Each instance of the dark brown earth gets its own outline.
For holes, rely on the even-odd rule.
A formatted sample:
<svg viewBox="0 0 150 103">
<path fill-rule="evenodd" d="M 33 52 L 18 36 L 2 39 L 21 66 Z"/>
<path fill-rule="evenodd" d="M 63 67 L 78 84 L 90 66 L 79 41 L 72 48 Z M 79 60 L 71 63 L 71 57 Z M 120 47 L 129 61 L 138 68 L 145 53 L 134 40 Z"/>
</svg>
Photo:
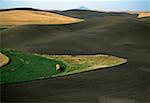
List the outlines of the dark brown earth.
<svg viewBox="0 0 150 103">
<path fill-rule="evenodd" d="M 8 29 L 3 30 L 0 35 L 2 39 L 2 47 L 14 48 L 21 51 L 49 54 L 93 54 L 101 53 L 113 55 L 121 57 L 128 59 L 128 63 L 108 69 L 104 70 L 100 70 L 89 72 L 73 75 L 50 79 L 34 81 L 30 82 L 13 84 L 1 85 L 1 98 L 3 102 L 39 102 L 62 103 L 150 103 L 150 39 L 150 25 L 147 21 L 149 20 L 143 21 L 134 17 L 116 15 L 108 16 L 99 17 L 88 19 L 85 18 L 85 21 L 79 23 L 67 25 L 30 25 L 20 26 Z"/>
</svg>

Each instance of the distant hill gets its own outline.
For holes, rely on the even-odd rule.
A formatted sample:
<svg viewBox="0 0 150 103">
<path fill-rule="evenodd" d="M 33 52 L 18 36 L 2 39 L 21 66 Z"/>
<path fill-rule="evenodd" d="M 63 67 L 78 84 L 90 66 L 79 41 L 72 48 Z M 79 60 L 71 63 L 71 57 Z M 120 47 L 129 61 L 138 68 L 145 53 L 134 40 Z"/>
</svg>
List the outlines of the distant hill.
<svg viewBox="0 0 150 103">
<path fill-rule="evenodd" d="M 32 24 L 63 24 L 74 23 L 82 21 L 79 19 L 74 18 L 61 15 L 46 11 L 39 10 L 33 9 L 27 8 L 29 9 L 23 8 L 21 9 L 12 9 L 0 10 L 0 25 L 15 25 Z"/>
<path fill-rule="evenodd" d="M 138 14 L 131 14 L 127 12 L 104 12 L 100 11 L 88 10 L 76 9 L 73 9 L 64 11 L 57 11 L 59 10 L 55 11 L 52 12 L 57 13 L 63 15 L 77 18 L 84 19 L 90 19 L 103 17 L 110 16 L 119 16 L 128 17 L 137 18 Z"/>
<path fill-rule="evenodd" d="M 82 10 L 90 10 L 86 7 L 82 6 L 79 7 L 75 9 Z"/>
</svg>

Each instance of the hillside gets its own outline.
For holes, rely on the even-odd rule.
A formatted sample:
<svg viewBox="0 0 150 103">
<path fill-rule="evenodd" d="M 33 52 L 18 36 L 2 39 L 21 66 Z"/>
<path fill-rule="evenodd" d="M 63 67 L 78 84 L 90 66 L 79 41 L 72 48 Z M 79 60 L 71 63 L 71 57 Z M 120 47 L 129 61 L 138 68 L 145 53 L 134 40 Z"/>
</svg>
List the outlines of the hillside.
<svg viewBox="0 0 150 103">
<path fill-rule="evenodd" d="M 150 17 L 142 17 L 144 18 L 140 18 L 140 20 L 145 22 L 150 23 Z"/>
<path fill-rule="evenodd" d="M 0 25 L 17 25 L 32 24 L 63 24 L 74 23 L 79 22 L 82 20 L 75 18 L 69 17 L 57 14 L 45 11 L 31 10 L 24 10 L 20 9 L 22 10 L 16 9 L 18 10 L 13 9 L 15 10 L 11 9 L 13 10 L 1 10 L 0 13 Z"/>
<path fill-rule="evenodd" d="M 107 54 L 125 58 L 129 61 L 126 64 L 118 66 L 111 67 L 111 69 L 99 70 L 91 72 L 82 73 L 75 75 L 66 76 L 59 78 L 40 80 L 32 82 L 13 84 L 6 85 L 2 85 L 1 88 L 2 101 L 6 102 L 11 101 L 19 102 L 29 100 L 26 102 L 44 102 L 51 101 L 55 103 L 61 102 L 66 103 L 74 102 L 91 103 L 121 103 L 149 103 L 150 101 L 149 95 L 150 85 L 150 39 L 150 29 L 149 18 L 138 18 L 129 14 L 129 16 L 114 15 L 106 16 L 107 15 L 101 16 L 97 15 L 92 11 L 75 11 L 76 17 L 86 18 L 86 20 L 82 22 L 74 24 L 60 25 L 28 25 L 13 27 L 15 28 L 3 29 L 0 34 L 2 42 L 2 47 L 14 48 L 18 50 L 36 53 L 45 54 L 64 54 L 80 55 L 82 54 L 86 55 L 99 54 Z M 73 15 L 69 10 L 67 15 Z M 87 13 L 90 12 L 90 16 L 84 16 L 89 14 Z"/>
<path fill-rule="evenodd" d="M 138 18 L 149 17 L 150 17 L 150 12 L 148 11 L 143 12 L 145 11 L 130 11 L 127 13 L 134 14 L 138 14 Z"/>
<path fill-rule="evenodd" d="M 118 16 L 131 18 L 135 18 L 139 15 L 137 14 L 131 14 L 127 12 L 109 12 L 101 11 L 87 10 L 72 9 L 71 10 L 61 11 L 52 11 L 52 12 L 67 16 L 78 18 L 83 19 L 91 19 L 103 17 L 110 16 Z"/>
<path fill-rule="evenodd" d="M 146 17 L 150 17 L 150 12 L 139 12 L 138 14 L 140 15 L 137 17 L 141 18 Z"/>
<path fill-rule="evenodd" d="M 149 48 L 149 45 L 145 45 L 149 43 L 150 34 L 149 36 L 150 29 L 149 31 L 149 29 L 150 25 L 137 19 L 130 18 L 117 16 L 110 16 L 106 17 L 103 17 L 89 20 L 79 23 L 75 24 L 61 25 L 29 25 L 16 27 L 8 29 L 1 31 L 2 45 L 2 47 L 14 48 L 19 50 L 31 52 L 34 52 L 50 54 L 68 54 L 95 53 L 108 52 L 106 51 L 112 52 L 116 48 L 120 50 L 129 48 L 129 49 L 133 50 L 137 47 L 136 45 L 144 46 L 144 48 Z M 120 45 L 122 45 L 121 49 Z"/>
</svg>

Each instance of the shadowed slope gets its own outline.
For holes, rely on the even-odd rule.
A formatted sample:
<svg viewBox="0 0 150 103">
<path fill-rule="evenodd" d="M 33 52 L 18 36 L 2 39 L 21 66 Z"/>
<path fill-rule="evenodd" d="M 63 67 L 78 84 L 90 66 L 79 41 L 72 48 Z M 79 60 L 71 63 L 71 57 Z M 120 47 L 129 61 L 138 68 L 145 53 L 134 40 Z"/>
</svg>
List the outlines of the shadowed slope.
<svg viewBox="0 0 150 103">
<path fill-rule="evenodd" d="M 140 20 L 145 22 L 150 23 L 150 17 L 142 17 L 144 18 L 140 18 Z"/>
<path fill-rule="evenodd" d="M 144 46 L 145 48 L 149 48 L 148 42 L 150 29 L 149 31 L 149 29 L 150 25 L 141 21 L 137 19 L 135 19 L 117 16 L 111 16 L 107 17 L 106 17 L 94 19 L 75 24 L 61 25 L 55 25 L 51 26 L 45 25 L 29 25 L 16 27 L 1 31 L 2 42 L 2 46 L 4 47 L 15 48 L 15 49 L 41 53 L 56 54 L 64 54 L 69 53 L 73 54 L 80 53 L 87 53 L 93 51 L 97 52 L 101 52 L 106 50 L 106 46 L 109 47 L 110 51 L 113 49 L 117 48 L 117 46 L 121 44 L 125 47 L 128 46 L 132 49 L 132 47 L 137 47 L 134 45 L 138 44 L 140 45 L 145 44 Z M 144 41 L 140 38 L 145 38 L 145 40 Z M 111 42 L 108 41 L 111 40 Z"/>
<path fill-rule="evenodd" d="M 107 12 L 103 11 L 105 12 L 101 11 L 95 11 L 85 10 L 71 9 L 73 10 L 59 11 L 54 11 L 52 12 L 56 13 L 68 16 L 80 18 L 85 19 L 90 19 L 103 17 L 110 16 L 116 16 L 131 17 L 135 18 L 139 15 L 135 14 L 131 14 L 124 12 Z"/>
</svg>

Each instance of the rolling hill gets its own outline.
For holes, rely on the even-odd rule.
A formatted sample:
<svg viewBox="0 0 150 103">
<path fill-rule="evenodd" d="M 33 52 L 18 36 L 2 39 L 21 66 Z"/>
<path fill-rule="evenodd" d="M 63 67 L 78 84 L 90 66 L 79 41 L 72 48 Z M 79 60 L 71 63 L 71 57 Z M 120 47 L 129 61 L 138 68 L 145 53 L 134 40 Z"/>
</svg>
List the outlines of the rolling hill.
<svg viewBox="0 0 150 103">
<path fill-rule="evenodd" d="M 127 13 L 134 14 L 138 14 L 138 18 L 149 17 L 150 17 L 150 12 L 148 11 L 143 12 L 145 11 L 130 11 Z"/>
<path fill-rule="evenodd" d="M 145 22 L 150 23 L 150 17 L 142 17 L 144 18 L 140 18 L 140 20 Z"/>
<path fill-rule="evenodd" d="M 41 80 L 33 82 L 8 85 L 1 85 L 2 91 L 2 101 L 6 102 L 8 101 L 23 102 L 21 101 L 30 102 L 45 102 L 50 101 L 55 103 L 62 102 L 68 103 L 72 102 L 93 103 L 106 103 L 104 102 L 113 103 L 121 102 L 126 103 L 149 103 L 150 101 L 149 95 L 150 85 L 150 39 L 150 29 L 149 18 L 139 18 L 128 13 L 126 16 L 108 14 L 110 15 L 103 15 L 99 12 L 87 11 L 79 11 L 75 10 L 73 11 L 64 11 L 60 13 L 68 12 L 64 15 L 71 15 L 75 17 L 86 18 L 86 20 L 82 22 L 74 24 L 52 25 L 29 25 L 19 26 L 7 29 L 1 30 L 0 36 L 1 36 L 2 43 L 1 47 L 14 48 L 18 50 L 30 52 L 35 52 L 43 54 L 71 54 L 75 55 L 80 54 L 98 54 L 100 53 L 109 54 L 125 58 L 128 60 L 128 63 L 124 65 L 112 67 L 114 69 L 109 69 L 91 72 L 80 74 L 73 76 L 69 76 L 60 78 Z M 101 14 L 102 16 L 98 15 Z"/>
<path fill-rule="evenodd" d="M 0 13 L 0 25 L 17 25 L 32 24 L 63 24 L 74 23 L 82 21 L 82 20 L 75 18 L 65 16 L 53 13 L 47 11 L 27 9 L 11 9 L 9 10 L 1 10 Z"/>
<path fill-rule="evenodd" d="M 70 9 L 72 10 L 60 11 L 52 11 L 52 12 L 67 16 L 78 18 L 83 19 L 91 19 L 103 17 L 110 16 L 121 16 L 130 18 L 133 17 L 131 18 L 135 18 L 139 15 L 137 14 L 131 14 L 127 12 L 111 12 L 99 11 L 89 10 L 75 9 Z"/>
<path fill-rule="evenodd" d="M 4 30 L 1 31 L 2 45 L 0 46 L 4 47 L 13 48 L 24 51 L 51 54 L 75 54 L 86 53 L 84 54 L 91 53 L 99 53 L 101 52 L 106 53 L 107 51 L 112 52 L 116 48 L 120 50 L 129 50 L 127 49 L 135 50 L 133 49 L 138 47 L 135 45 L 144 46 L 144 48 L 149 48 L 149 45 L 145 45 L 149 43 L 149 34 L 150 30 L 149 29 L 150 25 L 149 24 L 144 22 L 137 19 L 119 16 L 107 16 L 105 17 L 97 18 L 84 21 L 76 24 L 58 25 L 28 25 L 20 26 Z M 119 46 L 122 45 L 121 49 L 117 46 Z M 145 38 L 144 40 L 141 38 Z M 128 49 L 126 47 L 130 47 Z"/>
</svg>

